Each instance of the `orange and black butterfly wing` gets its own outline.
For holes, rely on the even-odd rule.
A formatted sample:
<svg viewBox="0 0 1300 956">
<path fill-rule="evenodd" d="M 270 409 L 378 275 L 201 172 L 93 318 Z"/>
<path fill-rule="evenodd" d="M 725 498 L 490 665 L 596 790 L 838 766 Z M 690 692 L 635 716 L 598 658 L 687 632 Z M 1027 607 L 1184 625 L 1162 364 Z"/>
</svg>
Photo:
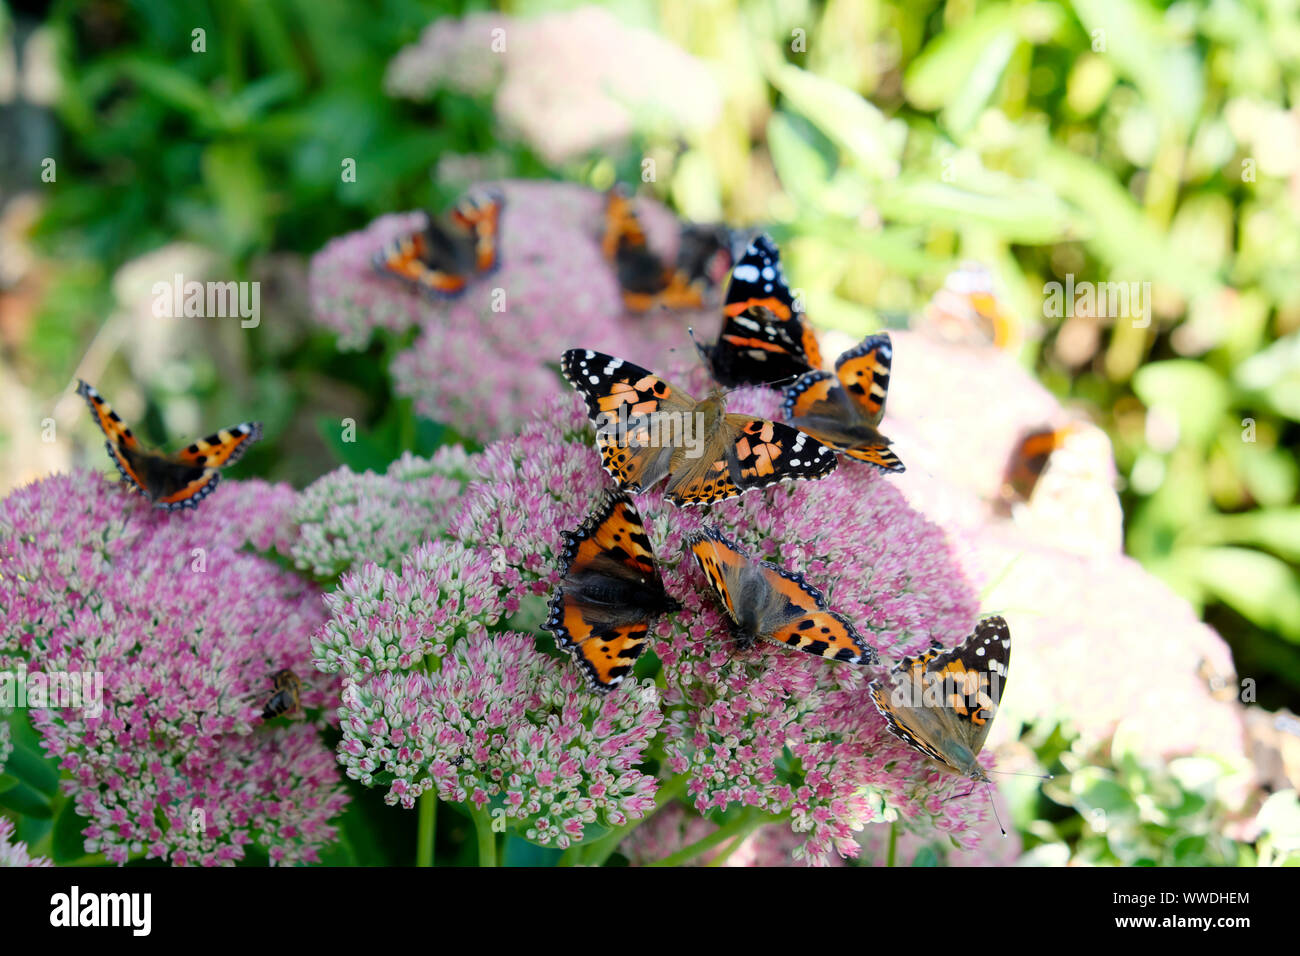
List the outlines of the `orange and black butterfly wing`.
<svg viewBox="0 0 1300 956">
<path fill-rule="evenodd" d="M 128 483 L 134 486 L 135 490 L 151 498 L 155 497 L 149 483 L 151 460 L 161 460 L 162 456 L 148 451 L 142 447 L 132 431 L 101 395 L 85 381 L 78 380 L 77 393 L 86 400 L 94 418 L 106 437 L 106 449 L 122 477 Z"/>
<path fill-rule="evenodd" d="M 1005 305 L 997 294 L 993 277 L 985 266 L 977 263 L 964 263 L 946 277 L 943 286 L 937 291 L 918 322 L 919 326 L 937 337 L 960 344 L 981 345 L 993 344 L 1000 349 L 1016 345 L 1022 334 L 1021 324 L 1015 314 Z"/>
<path fill-rule="evenodd" d="M 849 457 L 891 472 L 902 472 L 906 468 L 890 447 L 890 441 L 878 431 L 877 426 L 883 416 L 892 360 L 892 345 L 887 332 L 869 337 L 837 360 L 835 375 L 820 371 L 810 372 L 785 389 L 782 410 L 785 418 L 797 427 Z"/>
<path fill-rule="evenodd" d="M 1002 616 L 991 616 L 978 622 L 973 632 L 963 643 L 948 651 L 936 655 L 925 663 L 927 678 L 938 676 L 950 690 L 947 703 L 948 709 L 957 720 L 962 731 L 963 743 L 976 755 L 982 747 L 996 714 L 1009 672 L 1010 638 L 1009 627 Z"/>
<path fill-rule="evenodd" d="M 614 262 L 618 253 L 621 248 L 633 249 L 646 247 L 647 243 L 644 230 L 634 210 L 632 193 L 622 184 L 617 184 L 606 194 L 605 226 L 601 241 L 602 253 L 607 261 Z"/>
<path fill-rule="evenodd" d="M 451 245 L 459 245 L 458 240 L 463 236 L 468 237 L 472 245 L 472 266 L 480 275 L 490 273 L 498 267 L 500 260 L 499 243 L 500 223 L 505 204 L 504 196 L 496 190 L 474 189 L 459 200 L 449 217 L 454 227 Z"/>
<path fill-rule="evenodd" d="M 723 324 L 716 343 L 708 347 L 699 346 L 717 381 L 728 387 L 746 384 L 768 384 L 794 378 L 821 365 L 821 357 L 815 335 L 798 310 L 784 278 L 776 245 L 767 235 L 759 235 L 750 244 L 733 270 L 725 299 Z"/>
<path fill-rule="evenodd" d="M 901 659 L 892 669 L 888 679 L 871 682 L 872 700 L 893 734 L 918 751 L 973 779 L 986 779 L 977 761 L 997 710 L 1009 670 L 1010 631 L 1004 619 L 995 615 L 979 622 L 971 635 L 960 645 L 948 651 L 932 651 L 918 657 Z"/>
<path fill-rule="evenodd" d="M 564 376 L 585 399 L 590 419 L 596 427 L 596 445 L 601 454 L 603 467 L 627 490 L 639 493 L 668 475 L 674 446 L 657 440 L 658 425 L 674 414 L 679 420 L 694 413 L 696 402 L 690 396 L 642 367 L 607 354 L 590 350 L 572 349 L 563 354 L 561 366 Z"/>
<path fill-rule="evenodd" d="M 483 190 L 474 190 L 462 197 L 444 221 L 430 214 L 425 230 L 397 236 L 374 255 L 373 265 L 381 274 L 398 276 L 436 298 L 451 298 L 463 292 L 474 275 L 492 271 L 499 264 L 499 226 L 504 200 L 500 194 Z"/>
<path fill-rule="evenodd" d="M 687 544 L 714 591 L 722 602 L 741 640 L 742 648 L 759 638 L 783 644 L 814 655 L 853 664 L 875 663 L 877 656 L 846 618 L 827 609 L 822 594 L 800 575 L 764 561 L 755 561 L 738 545 L 711 525 L 688 537 Z"/>
<path fill-rule="evenodd" d="M 739 315 L 754 306 L 764 306 L 779 319 L 788 320 L 795 316 L 795 303 L 782 271 L 779 251 L 774 241 L 767 234 L 761 234 L 753 239 L 734 268 L 725 299 L 724 312 L 727 316 Z"/>
<path fill-rule="evenodd" d="M 1003 479 L 1004 489 L 1012 496 L 1026 501 L 1031 495 L 1053 452 L 1062 446 L 1067 436 L 1067 429 L 1041 428 L 1025 434 L 1014 449 L 1005 469 Z"/>
<path fill-rule="evenodd" d="M 558 645 L 571 653 L 595 690 L 609 691 L 624 679 L 649 643 L 649 628 L 654 616 L 676 610 L 680 605 L 665 593 L 642 520 L 626 494 L 610 492 L 579 529 L 565 534 L 565 547 L 558 562 L 562 581 L 550 601 L 548 618 L 543 627 L 555 635 Z"/>
<path fill-rule="evenodd" d="M 757 625 L 760 636 L 814 655 L 851 664 L 872 664 L 877 662 L 876 652 L 866 644 L 848 619 L 827 609 L 823 595 L 801 575 L 767 562 L 758 565 L 767 587 L 767 596 Z"/>
<path fill-rule="evenodd" d="M 262 438 L 262 424 L 258 422 L 246 422 L 221 430 L 193 443 L 175 455 L 174 459 L 181 464 L 205 467 L 224 467 L 233 464 L 241 458 L 250 445 Z"/>
<path fill-rule="evenodd" d="M 888 333 L 880 333 L 868 337 L 838 358 L 835 365 L 836 374 L 848 399 L 860 416 L 872 426 L 878 426 L 883 418 L 892 365 L 892 343 Z"/>
<path fill-rule="evenodd" d="M 172 510 L 197 507 L 198 502 L 214 491 L 220 479 L 219 469 L 232 464 L 242 457 L 249 446 L 263 436 L 261 422 L 246 422 L 212 434 L 191 444 L 178 453 L 146 464 L 146 471 L 151 472 L 151 485 L 157 506 Z"/>
<path fill-rule="evenodd" d="M 763 305 L 752 305 L 741 313 L 725 316 L 717 342 L 711 346 L 698 346 L 718 383 L 729 388 L 745 384 L 772 384 L 795 378 L 815 367 L 821 361 L 814 335 L 797 314 L 788 319 L 782 319 Z"/>
</svg>

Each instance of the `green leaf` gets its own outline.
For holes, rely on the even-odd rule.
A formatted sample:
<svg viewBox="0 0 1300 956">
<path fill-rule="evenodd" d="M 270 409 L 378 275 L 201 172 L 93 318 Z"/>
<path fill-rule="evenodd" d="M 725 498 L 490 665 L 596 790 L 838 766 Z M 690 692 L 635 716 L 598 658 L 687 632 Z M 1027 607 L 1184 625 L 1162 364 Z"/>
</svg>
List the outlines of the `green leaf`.
<svg viewBox="0 0 1300 956">
<path fill-rule="evenodd" d="M 937 867 L 939 864 L 938 856 L 935 850 L 929 846 L 923 846 L 917 852 L 911 863 L 912 867 Z"/>
<path fill-rule="evenodd" d="M 1058 242 L 1078 233 L 1072 210 L 1040 185 L 999 176 L 998 188 L 978 191 L 936 181 L 931 177 L 905 176 L 881 185 L 876 203 L 882 215 L 898 222 L 943 225 L 975 223 L 986 226 L 994 230 L 1007 241 L 1034 244 Z"/>
<path fill-rule="evenodd" d="M 507 832 L 502 857 L 502 865 L 513 867 L 556 867 L 564 851 L 549 847 L 538 846 L 518 836 L 512 832 Z"/>
<path fill-rule="evenodd" d="M 1175 46 L 1163 12 L 1139 0 L 1071 0 L 1074 9 L 1096 47 L 1098 39 L 1105 48 L 1099 51 L 1113 62 L 1119 71 L 1130 78 L 1157 110 L 1189 128 L 1201 107 L 1204 87 L 1200 61 L 1194 48 L 1189 45 Z"/>
<path fill-rule="evenodd" d="M 907 136 L 907 126 L 903 121 L 886 117 L 879 109 L 855 92 L 832 81 L 779 61 L 774 61 L 767 66 L 769 79 L 793 108 L 813 123 L 843 150 L 870 180 L 887 180 L 897 175 L 903 146 Z"/>
<path fill-rule="evenodd" d="M 68 799 L 61 802 L 54 819 L 51 851 L 53 862 L 62 865 L 80 859 L 85 855 L 84 837 L 81 832 L 89 823 L 76 813 L 75 801 Z"/>
<path fill-rule="evenodd" d="M 1300 579 L 1286 563 L 1270 555 L 1249 549 L 1230 547 L 1181 549 L 1176 557 L 1195 574 L 1204 588 L 1261 628 L 1276 632 L 1291 642 L 1300 643 Z"/>
<path fill-rule="evenodd" d="M 1197 449 L 1205 448 L 1216 434 L 1220 420 L 1229 407 L 1230 393 L 1226 382 L 1208 366 L 1192 360 L 1171 360 L 1149 364 L 1138 370 L 1133 379 L 1134 391 L 1149 409 L 1163 408 L 1175 414 L 1180 428 L 1180 442 Z"/>
<path fill-rule="evenodd" d="M 0 806 L 23 815 L 40 818 L 48 818 L 52 816 L 51 798 L 27 784 L 21 783 L 0 793 Z"/>
<path fill-rule="evenodd" d="M 5 769 L 7 775 L 11 775 L 35 791 L 48 795 L 57 793 L 59 776 L 52 761 L 45 758 L 22 743 L 15 741 L 13 750 L 6 762 Z"/>
<path fill-rule="evenodd" d="M 1262 548 L 1293 564 L 1300 564 L 1300 505 L 1265 509 L 1230 515 L 1219 515 L 1208 517 L 1196 525 L 1190 538 L 1193 542 L 1203 544 L 1228 544 L 1247 545 Z"/>
</svg>

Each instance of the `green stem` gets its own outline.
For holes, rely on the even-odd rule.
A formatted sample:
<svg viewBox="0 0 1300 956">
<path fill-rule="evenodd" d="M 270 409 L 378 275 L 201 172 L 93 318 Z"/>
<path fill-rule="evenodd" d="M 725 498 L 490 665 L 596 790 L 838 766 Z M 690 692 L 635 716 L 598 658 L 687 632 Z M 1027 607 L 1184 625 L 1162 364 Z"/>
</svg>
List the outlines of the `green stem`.
<svg viewBox="0 0 1300 956">
<path fill-rule="evenodd" d="M 492 829 L 492 820 L 487 809 L 471 810 L 471 815 L 474 821 L 477 836 L 478 854 L 478 866 L 483 867 L 497 867 L 497 848 L 495 836 Z"/>
<path fill-rule="evenodd" d="M 741 837 L 758 825 L 768 821 L 764 819 L 766 815 L 756 808 L 747 808 L 744 812 L 731 821 L 707 836 L 662 859 L 645 864 L 651 867 L 662 867 L 679 866 L 692 860 L 716 846 L 734 837 Z"/>
<path fill-rule="evenodd" d="M 895 867 L 898 831 L 898 825 L 896 820 L 891 822 L 886 865 L 889 867 Z"/>
<path fill-rule="evenodd" d="M 437 790 L 432 788 L 422 793 L 418 800 L 417 867 L 431 867 L 435 864 L 436 819 L 438 800 Z"/>
<path fill-rule="evenodd" d="M 772 818 L 767 818 L 760 814 L 756 814 L 749 821 L 747 826 L 742 827 L 733 840 L 713 858 L 708 862 L 707 867 L 723 867 L 728 859 L 745 841 L 749 835 L 760 827 L 772 822 Z"/>
<path fill-rule="evenodd" d="M 631 821 L 590 843 L 570 847 L 560 859 L 560 866 L 571 866 L 582 864 L 593 866 L 602 865 L 628 835 L 666 805 L 684 792 L 689 781 L 689 774 L 683 773 L 662 782 L 655 796 L 655 809 L 644 817 Z"/>
</svg>

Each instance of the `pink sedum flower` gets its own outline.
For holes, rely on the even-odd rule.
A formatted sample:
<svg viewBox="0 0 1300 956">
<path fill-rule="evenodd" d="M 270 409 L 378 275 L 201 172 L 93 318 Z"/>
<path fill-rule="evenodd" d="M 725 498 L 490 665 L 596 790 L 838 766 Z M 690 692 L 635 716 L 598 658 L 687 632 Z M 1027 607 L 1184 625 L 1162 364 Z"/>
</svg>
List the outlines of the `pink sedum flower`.
<svg viewBox="0 0 1300 956">
<path fill-rule="evenodd" d="M 455 644 L 434 674 L 384 672 L 346 685 L 343 698 L 345 740 L 339 751 L 348 775 L 371 787 L 382 777 L 391 780 L 385 799 L 411 808 L 419 795 L 432 787 L 443 800 L 463 803 L 518 824 L 523 835 L 532 842 L 564 848 L 583 836 L 588 825 L 618 826 L 653 809 L 654 779 L 635 769 L 662 719 L 651 697 L 633 692 L 603 698 L 586 690 L 577 671 L 535 649 L 532 636 L 508 632 L 492 635 L 477 627 Z"/>
<path fill-rule="evenodd" d="M 0 570 L 0 628 L 10 660 L 23 659 L 30 671 L 79 674 L 101 682 L 102 697 L 31 712 L 45 750 L 69 777 L 62 784 L 86 823 L 85 850 L 119 863 L 144 856 L 181 864 L 231 864 L 245 857 L 249 845 L 262 845 L 274 863 L 312 862 L 336 834 L 329 822 L 346 803 L 332 755 L 320 742 L 316 725 L 297 719 L 284 726 L 262 727 L 261 711 L 272 690 L 268 674 L 287 666 L 303 680 L 303 707 L 320 708 L 330 697 L 324 681 L 312 681 L 307 636 L 323 619 L 319 592 L 246 547 L 286 543 L 293 498 L 281 486 L 227 481 L 199 511 L 166 515 L 94 473 L 76 472 L 28 485 L 0 502 L 0 535 L 18 542 Z"/>
</svg>

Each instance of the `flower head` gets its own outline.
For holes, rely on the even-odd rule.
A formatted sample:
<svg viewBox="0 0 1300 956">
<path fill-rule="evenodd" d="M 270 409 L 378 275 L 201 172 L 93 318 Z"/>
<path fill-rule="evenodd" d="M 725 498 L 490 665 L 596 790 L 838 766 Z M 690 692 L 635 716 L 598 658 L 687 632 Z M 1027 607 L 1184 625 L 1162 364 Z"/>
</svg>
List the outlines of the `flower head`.
<svg viewBox="0 0 1300 956">
<path fill-rule="evenodd" d="M 460 20 L 440 19 L 425 30 L 418 43 L 399 52 L 390 65 L 385 85 L 389 94 L 423 101 L 443 87 L 481 96 L 496 90 L 495 109 L 503 124 L 554 165 L 625 140 L 636 128 L 648 126 L 670 133 L 707 129 L 719 118 L 723 98 L 705 65 L 649 30 L 624 26 L 609 13 L 593 6 L 526 19 L 475 13 Z"/>
<path fill-rule="evenodd" d="M 31 674 L 79 676 L 90 693 L 31 713 L 46 752 L 59 760 L 78 813 L 87 819 L 85 849 L 119 863 L 140 856 L 178 863 L 219 864 L 244 859 L 246 845 L 262 844 L 272 862 L 310 861 L 335 834 L 328 822 L 345 804 L 331 752 L 321 744 L 316 725 L 299 720 L 273 728 L 261 727 L 261 711 L 272 690 L 268 674 L 289 667 L 304 681 L 303 707 L 320 708 L 328 700 L 326 683 L 312 677 L 307 637 L 323 617 L 317 591 L 245 546 L 285 543 L 293 493 L 279 487 L 229 482 L 198 512 L 166 515 L 93 473 L 55 476 L 18 490 L 0 503 L 0 533 L 18 542 L 0 569 L 0 621 L 10 660 L 21 660 Z"/>
</svg>

